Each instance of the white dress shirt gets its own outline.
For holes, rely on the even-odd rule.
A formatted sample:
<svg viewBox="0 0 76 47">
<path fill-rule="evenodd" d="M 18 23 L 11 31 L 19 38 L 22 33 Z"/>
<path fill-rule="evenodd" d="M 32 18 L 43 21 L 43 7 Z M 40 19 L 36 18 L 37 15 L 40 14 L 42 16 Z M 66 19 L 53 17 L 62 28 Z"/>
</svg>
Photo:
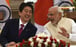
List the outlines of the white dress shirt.
<svg viewBox="0 0 76 47">
<path fill-rule="evenodd" d="M 20 18 L 19 21 L 19 30 L 21 28 L 21 24 L 23 24 Z M 27 21 L 24 25 L 23 30 L 25 28 L 28 22 Z"/>
</svg>

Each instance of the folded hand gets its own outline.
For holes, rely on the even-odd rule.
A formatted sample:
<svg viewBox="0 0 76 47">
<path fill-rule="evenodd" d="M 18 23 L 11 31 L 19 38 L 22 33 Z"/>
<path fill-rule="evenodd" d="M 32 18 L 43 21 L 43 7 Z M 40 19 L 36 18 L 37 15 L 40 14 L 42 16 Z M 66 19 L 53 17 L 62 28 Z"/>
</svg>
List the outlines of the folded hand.
<svg viewBox="0 0 76 47">
<path fill-rule="evenodd" d="M 60 34 L 68 38 L 69 38 L 69 34 L 67 32 L 64 28 L 60 28 L 62 32 L 59 32 Z"/>
</svg>

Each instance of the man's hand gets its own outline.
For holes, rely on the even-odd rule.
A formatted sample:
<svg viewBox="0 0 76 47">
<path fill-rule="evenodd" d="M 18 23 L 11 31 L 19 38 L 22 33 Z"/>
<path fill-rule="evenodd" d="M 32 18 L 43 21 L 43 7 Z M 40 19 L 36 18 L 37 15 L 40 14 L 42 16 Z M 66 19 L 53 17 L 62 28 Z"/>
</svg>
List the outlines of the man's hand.
<svg viewBox="0 0 76 47">
<path fill-rule="evenodd" d="M 16 43 L 15 42 L 11 42 L 7 44 L 7 47 L 16 47 Z"/>
<path fill-rule="evenodd" d="M 64 28 L 60 28 L 62 32 L 59 32 L 60 34 L 68 38 L 69 38 L 69 34 L 67 32 Z"/>
</svg>

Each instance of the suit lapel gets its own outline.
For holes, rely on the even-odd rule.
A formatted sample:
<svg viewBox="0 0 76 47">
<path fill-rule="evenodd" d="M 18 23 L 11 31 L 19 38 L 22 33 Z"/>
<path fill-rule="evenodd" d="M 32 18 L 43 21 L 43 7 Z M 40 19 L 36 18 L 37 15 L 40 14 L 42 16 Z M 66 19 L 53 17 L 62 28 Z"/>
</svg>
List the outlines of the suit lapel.
<svg viewBox="0 0 76 47">
<path fill-rule="evenodd" d="M 16 33 L 18 37 L 19 27 L 19 20 L 18 18 L 15 22 L 15 27 L 14 28 L 16 32 Z"/>
<path fill-rule="evenodd" d="M 30 27 L 30 23 L 28 23 L 24 29 L 21 34 L 21 37 L 27 35 L 31 29 L 28 27 Z"/>
</svg>

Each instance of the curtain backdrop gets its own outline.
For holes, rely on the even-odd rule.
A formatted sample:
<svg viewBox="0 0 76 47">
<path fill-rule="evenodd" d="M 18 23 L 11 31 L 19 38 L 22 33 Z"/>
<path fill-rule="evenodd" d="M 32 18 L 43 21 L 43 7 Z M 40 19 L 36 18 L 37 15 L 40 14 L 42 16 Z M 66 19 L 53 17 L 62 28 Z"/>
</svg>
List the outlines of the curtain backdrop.
<svg viewBox="0 0 76 47">
<path fill-rule="evenodd" d="M 48 10 L 52 5 L 53 7 L 53 0 L 37 0 L 37 2 L 35 3 L 35 7 L 34 11 L 35 9 L 34 14 L 34 19 L 37 24 L 43 25 L 48 22 L 47 20 L 47 16 Z"/>
</svg>

